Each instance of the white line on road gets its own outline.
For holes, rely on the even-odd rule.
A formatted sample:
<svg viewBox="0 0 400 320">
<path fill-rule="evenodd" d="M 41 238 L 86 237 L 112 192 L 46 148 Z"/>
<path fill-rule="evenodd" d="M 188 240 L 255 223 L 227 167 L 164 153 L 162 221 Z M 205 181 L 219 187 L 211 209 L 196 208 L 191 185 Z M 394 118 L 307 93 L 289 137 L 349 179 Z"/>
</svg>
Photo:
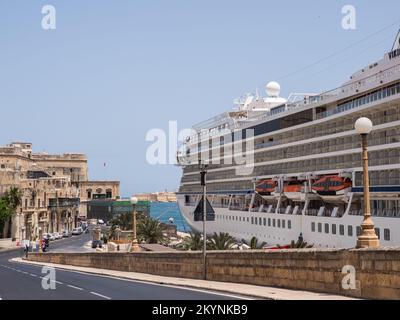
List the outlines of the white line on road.
<svg viewBox="0 0 400 320">
<path fill-rule="evenodd" d="M 36 277 L 38 276 L 34 274 L 30 274 L 30 276 L 35 277 Z"/>
<path fill-rule="evenodd" d="M 22 271 L 23 274 L 28 274 L 28 272 Z"/>
<path fill-rule="evenodd" d="M 106 299 L 111 300 L 111 298 L 100 294 L 95 292 L 89 292 L 92 294 Z"/>
<path fill-rule="evenodd" d="M 54 282 L 58 284 L 62 285 L 63 283 L 59 281 L 51 280 L 51 282 Z"/>
<path fill-rule="evenodd" d="M 69 287 L 74 289 L 81 290 L 82 292 L 83 288 L 82 288 L 71 285 L 66 285 Z"/>
</svg>

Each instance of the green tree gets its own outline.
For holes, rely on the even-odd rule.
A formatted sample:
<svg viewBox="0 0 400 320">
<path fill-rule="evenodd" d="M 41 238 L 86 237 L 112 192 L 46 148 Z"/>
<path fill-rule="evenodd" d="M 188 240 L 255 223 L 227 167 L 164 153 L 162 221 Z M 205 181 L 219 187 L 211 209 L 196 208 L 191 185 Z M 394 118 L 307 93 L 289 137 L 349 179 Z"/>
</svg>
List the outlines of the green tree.
<svg viewBox="0 0 400 320">
<path fill-rule="evenodd" d="M 132 230 L 133 225 L 132 220 L 132 213 L 122 213 L 117 215 L 111 220 L 111 230 L 115 230 L 117 226 L 118 227 L 122 230 L 126 231 L 127 230 Z"/>
<path fill-rule="evenodd" d="M 212 250 L 228 250 L 232 248 L 232 247 L 236 242 L 234 238 L 228 233 L 220 232 L 219 234 L 215 233 L 211 236 L 210 241 L 209 248 Z"/>
<path fill-rule="evenodd" d="M 10 208 L 6 200 L 2 197 L 1 199 L 0 197 L 0 238 L 3 237 L 3 230 L 6 222 L 9 221 L 12 216 L 13 212 Z"/>
<path fill-rule="evenodd" d="M 157 220 L 153 218 L 146 216 L 140 219 L 139 220 L 137 226 L 137 235 L 139 240 L 145 242 L 149 244 L 154 244 L 164 242 L 165 240 L 164 233 L 163 235 L 164 228 L 161 223 Z"/>
<path fill-rule="evenodd" d="M 249 246 L 251 250 L 252 249 L 262 249 L 266 244 L 266 242 L 262 242 L 260 243 L 257 237 L 253 236 L 250 241 L 249 244 L 246 240 L 242 239 L 242 243 L 243 243 Z"/>
<path fill-rule="evenodd" d="M 190 250 L 195 251 L 202 250 L 203 246 L 203 241 L 202 234 L 198 232 L 191 232 L 189 237 L 184 238 L 183 242 L 177 247 L 186 250 Z"/>
<path fill-rule="evenodd" d="M 22 193 L 18 188 L 14 187 L 13 187 L 4 193 L 3 197 L 5 200 L 8 206 L 13 212 L 14 214 L 17 207 L 21 205 Z"/>
<path fill-rule="evenodd" d="M 6 191 L 0 199 L 0 237 L 8 236 L 3 234 L 4 227 L 6 223 L 11 223 L 11 218 L 16 212 L 17 207 L 21 204 L 22 192 L 17 188 L 13 187 Z"/>
</svg>

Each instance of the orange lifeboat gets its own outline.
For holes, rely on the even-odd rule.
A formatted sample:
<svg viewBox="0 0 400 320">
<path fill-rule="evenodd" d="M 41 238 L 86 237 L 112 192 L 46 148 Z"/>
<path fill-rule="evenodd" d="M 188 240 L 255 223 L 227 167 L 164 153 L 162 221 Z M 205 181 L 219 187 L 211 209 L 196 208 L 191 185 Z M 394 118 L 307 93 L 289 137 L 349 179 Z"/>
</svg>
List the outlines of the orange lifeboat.
<svg viewBox="0 0 400 320">
<path fill-rule="evenodd" d="M 347 189 L 352 188 L 352 181 L 350 178 L 342 177 L 335 175 L 326 176 L 315 182 L 312 186 L 312 190 L 316 192 L 320 195 L 331 196 L 343 195 Z"/>
<path fill-rule="evenodd" d="M 303 181 L 299 181 L 295 180 L 297 181 L 291 181 L 286 183 L 283 188 L 284 195 L 288 198 L 294 201 L 298 201 L 301 200 L 302 190 L 304 185 Z"/>
<path fill-rule="evenodd" d="M 260 182 L 259 180 L 256 186 L 256 192 L 261 195 L 271 195 L 275 190 L 277 186 L 277 182 L 272 180 L 261 180 Z"/>
</svg>

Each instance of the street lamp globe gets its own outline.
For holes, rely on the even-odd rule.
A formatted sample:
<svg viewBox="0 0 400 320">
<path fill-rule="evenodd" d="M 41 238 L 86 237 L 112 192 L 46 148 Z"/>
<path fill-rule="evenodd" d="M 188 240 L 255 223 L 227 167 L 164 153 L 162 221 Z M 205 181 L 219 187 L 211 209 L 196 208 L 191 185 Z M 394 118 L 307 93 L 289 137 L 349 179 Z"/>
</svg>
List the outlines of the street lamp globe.
<svg viewBox="0 0 400 320">
<path fill-rule="evenodd" d="M 364 117 L 360 117 L 355 123 L 355 130 L 360 134 L 369 134 L 372 130 L 373 126 L 372 121 L 368 118 Z"/>
<path fill-rule="evenodd" d="M 137 204 L 138 202 L 138 201 L 137 197 L 132 196 L 130 199 L 130 203 L 133 205 Z"/>
</svg>

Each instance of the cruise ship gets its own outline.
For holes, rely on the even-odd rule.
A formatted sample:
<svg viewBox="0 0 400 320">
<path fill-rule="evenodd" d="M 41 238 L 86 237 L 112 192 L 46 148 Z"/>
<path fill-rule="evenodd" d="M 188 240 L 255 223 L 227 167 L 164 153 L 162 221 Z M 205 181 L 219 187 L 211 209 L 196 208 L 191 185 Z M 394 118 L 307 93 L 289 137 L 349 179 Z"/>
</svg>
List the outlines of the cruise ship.
<svg viewBox="0 0 400 320">
<path fill-rule="evenodd" d="M 360 136 L 354 129 L 355 121 L 361 117 L 368 117 L 373 122 L 373 130 L 368 136 L 370 190 L 372 217 L 381 246 L 400 245 L 400 31 L 392 48 L 382 59 L 367 66 L 356 72 L 340 87 L 320 94 L 305 93 L 291 94 L 287 99 L 280 97 L 280 85 L 272 80 L 266 87 L 266 97 L 249 94 L 236 101 L 234 109 L 203 122 L 193 127 L 193 134 L 186 138 L 177 156 L 178 165 L 182 167 L 183 173 L 177 199 L 182 214 L 192 229 L 202 231 L 202 222 L 194 221 L 194 210 L 202 197 L 203 189 L 200 182 L 200 164 L 207 164 L 207 198 L 215 210 L 215 220 L 206 222 L 206 233 L 227 232 L 239 240 L 255 237 L 271 246 L 286 245 L 300 238 L 316 247 L 345 248 L 355 247 L 363 219 L 363 174 Z"/>
</svg>

